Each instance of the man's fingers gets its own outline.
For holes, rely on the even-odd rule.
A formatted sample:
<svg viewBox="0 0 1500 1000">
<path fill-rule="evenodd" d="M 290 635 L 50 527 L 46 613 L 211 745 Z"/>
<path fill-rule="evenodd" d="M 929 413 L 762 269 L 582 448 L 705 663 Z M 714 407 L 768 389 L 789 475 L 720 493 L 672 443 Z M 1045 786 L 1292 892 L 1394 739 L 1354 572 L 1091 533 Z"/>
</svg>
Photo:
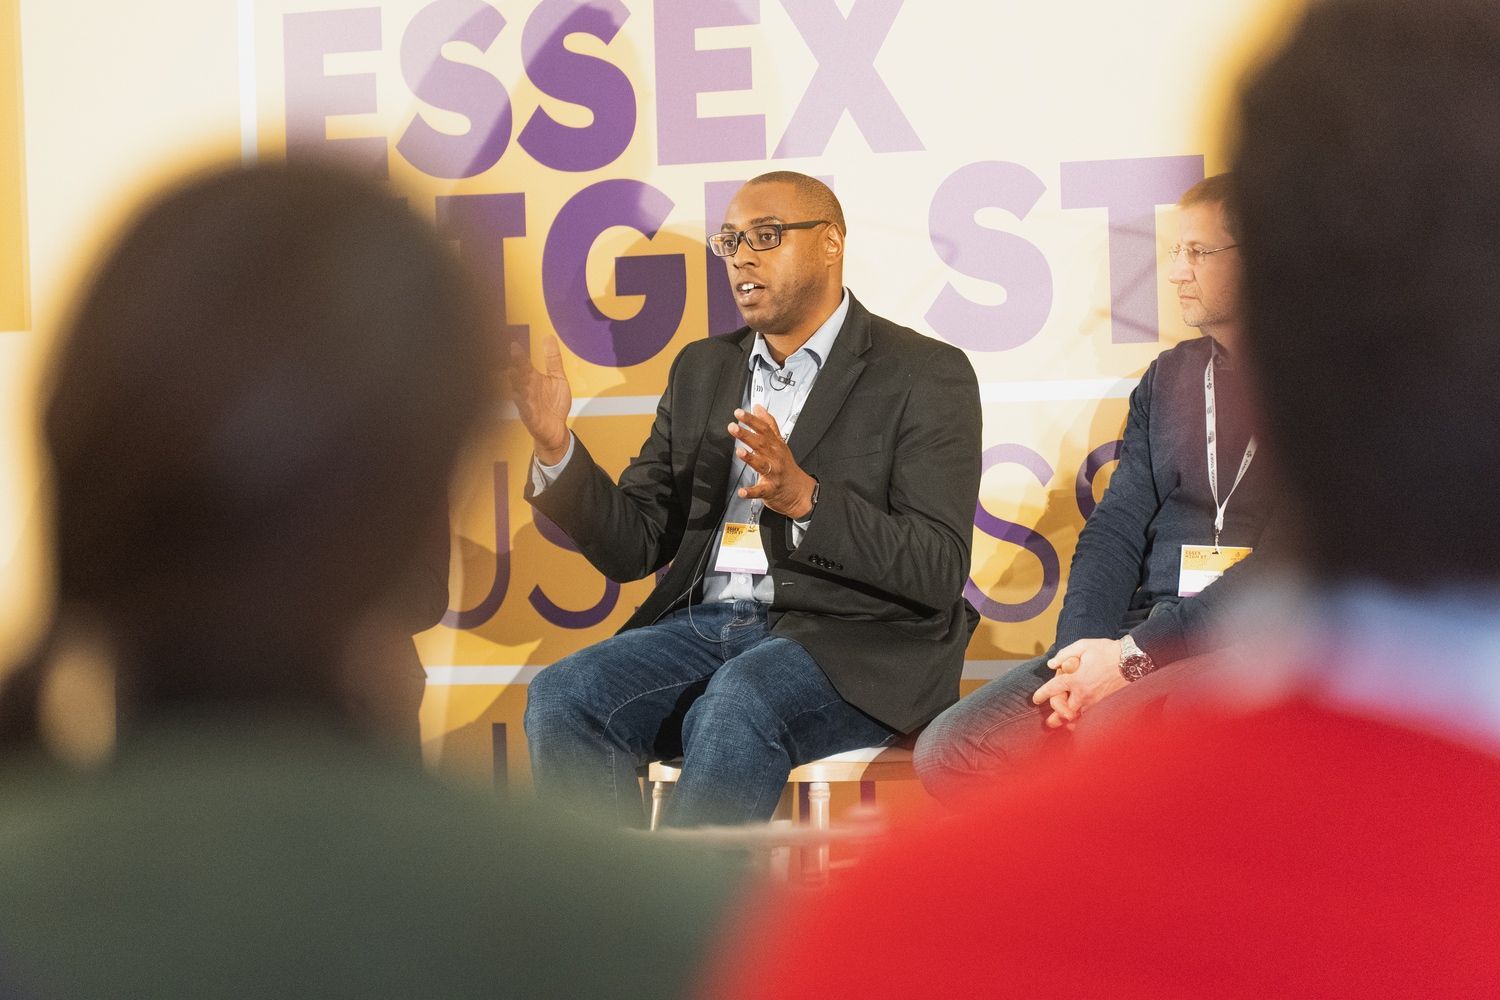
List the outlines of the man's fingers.
<svg viewBox="0 0 1500 1000">
<path fill-rule="evenodd" d="M 544 354 L 546 373 L 550 376 L 561 377 L 565 378 L 562 355 L 557 337 L 549 335 L 545 340 Z"/>
<path fill-rule="evenodd" d="M 745 426 L 738 422 L 727 424 L 730 435 L 744 443 L 753 450 L 759 450 L 765 444 L 765 437 L 753 429 Z"/>
<path fill-rule="evenodd" d="M 1065 693 L 1068 687 L 1062 677 L 1054 677 L 1039 687 L 1032 697 L 1032 703 L 1039 706 L 1048 703 L 1054 696 Z"/>
<path fill-rule="evenodd" d="M 507 363 L 505 367 L 506 376 L 515 386 L 524 386 L 533 369 L 528 354 L 522 346 L 512 341 L 510 345 Z"/>
<path fill-rule="evenodd" d="M 1046 720 L 1046 726 L 1051 729 L 1066 727 L 1071 730 L 1076 724 L 1081 714 L 1081 695 L 1076 689 L 1060 687 L 1060 690 L 1048 697 L 1047 704 L 1051 711 Z M 1036 693 L 1040 696 L 1044 692 L 1040 690 Z"/>
<path fill-rule="evenodd" d="M 768 459 L 754 452 L 744 448 L 740 448 L 735 452 L 747 466 L 764 476 L 770 469 L 771 463 Z"/>
<path fill-rule="evenodd" d="M 1076 657 L 1081 653 L 1081 648 L 1086 640 L 1080 640 L 1069 645 L 1058 651 L 1048 662 L 1048 666 L 1056 670 L 1059 664 L 1070 658 Z"/>
<path fill-rule="evenodd" d="M 758 403 L 752 412 L 737 408 L 734 412 L 737 421 L 755 433 L 772 439 L 781 440 L 779 430 L 774 418 Z"/>
<path fill-rule="evenodd" d="M 780 437 L 779 425 L 775 417 L 762 404 L 756 403 L 753 408 L 754 415 L 761 417 L 768 426 L 768 433 L 776 437 Z"/>
<path fill-rule="evenodd" d="M 1057 729 L 1065 727 L 1072 728 L 1073 722 L 1063 717 L 1058 713 L 1054 711 L 1048 715 L 1045 723 L 1048 729 Z"/>
<path fill-rule="evenodd" d="M 1081 665 L 1081 657 L 1075 655 L 1059 661 L 1054 668 L 1058 673 L 1062 674 L 1073 673 L 1077 672 Z"/>
</svg>

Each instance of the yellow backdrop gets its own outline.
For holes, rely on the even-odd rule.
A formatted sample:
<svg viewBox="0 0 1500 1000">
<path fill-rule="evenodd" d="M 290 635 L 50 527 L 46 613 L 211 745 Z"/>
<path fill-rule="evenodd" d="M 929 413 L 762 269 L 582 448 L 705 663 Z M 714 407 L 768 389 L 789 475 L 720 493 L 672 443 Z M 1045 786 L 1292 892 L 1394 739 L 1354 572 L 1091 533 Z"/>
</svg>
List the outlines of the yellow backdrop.
<svg viewBox="0 0 1500 1000">
<path fill-rule="evenodd" d="M 5 459 L 20 471 L 0 507 L 0 549 L 9 563 L 1 634 L 13 648 L 44 611 L 29 420 L 33 366 L 68 286 L 100 236 L 144 186 L 210 156 L 348 155 L 393 178 L 505 292 L 510 335 L 533 346 L 547 333 L 560 336 L 575 394 L 575 428 L 610 470 L 622 468 L 641 442 L 671 359 L 685 342 L 738 326 L 722 271 L 702 246 L 737 183 L 764 170 L 788 168 L 824 176 L 841 196 L 849 222 L 847 285 L 872 310 L 965 348 L 982 382 L 986 457 L 969 594 L 985 616 L 968 654 L 970 684 L 1050 643 L 1077 531 L 1107 482 L 1130 387 L 1157 352 L 1184 337 L 1161 262 L 1174 233 L 1170 206 L 1185 187 L 1224 166 L 1215 121 L 1239 65 L 1283 9 L 1240 0 L 1168 5 L 1132 0 L 979 5 L 950 0 L 366 0 L 158 0 L 109 8 L 50 0 L 0 0 L 0 326 L 25 332 L 0 335 L 6 392 Z M 455 500 L 452 599 L 448 622 L 418 639 L 431 679 L 422 719 L 430 759 L 447 771 L 524 780 L 523 687 L 537 669 L 616 630 L 650 584 L 610 585 L 521 501 L 526 438 L 499 413 Z"/>
</svg>

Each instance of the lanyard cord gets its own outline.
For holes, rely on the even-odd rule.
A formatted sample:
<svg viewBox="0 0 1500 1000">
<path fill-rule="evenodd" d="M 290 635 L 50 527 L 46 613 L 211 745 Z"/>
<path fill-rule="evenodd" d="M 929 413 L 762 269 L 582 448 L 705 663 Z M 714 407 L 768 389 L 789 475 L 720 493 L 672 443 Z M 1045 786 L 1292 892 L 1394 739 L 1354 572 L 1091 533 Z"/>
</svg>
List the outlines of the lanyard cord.
<svg viewBox="0 0 1500 1000">
<path fill-rule="evenodd" d="M 1224 527 L 1225 515 L 1229 501 L 1251 465 L 1256 449 L 1256 442 L 1253 434 L 1247 443 L 1238 472 L 1228 494 L 1220 501 L 1218 491 L 1218 472 L 1215 395 L 1213 375 L 1213 360 L 1211 356 L 1205 368 L 1204 383 L 1208 474 L 1211 492 L 1216 509 L 1214 524 L 1214 551 L 1219 552 L 1220 536 Z"/>
</svg>

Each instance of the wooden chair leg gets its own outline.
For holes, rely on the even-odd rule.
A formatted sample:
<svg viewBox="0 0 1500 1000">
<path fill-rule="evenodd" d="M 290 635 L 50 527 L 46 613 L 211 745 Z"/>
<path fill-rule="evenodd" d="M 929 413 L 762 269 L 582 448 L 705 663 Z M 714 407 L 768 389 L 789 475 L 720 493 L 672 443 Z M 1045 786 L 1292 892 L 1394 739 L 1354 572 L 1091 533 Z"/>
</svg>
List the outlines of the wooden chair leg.
<svg viewBox="0 0 1500 1000">
<path fill-rule="evenodd" d="M 770 848 L 766 858 L 766 871 L 769 878 L 778 883 L 786 882 L 790 877 L 792 847 L 781 845 Z M 780 830 L 788 830 L 793 824 L 793 820 L 789 818 L 778 818 L 771 821 L 770 825 L 774 828 Z"/>
<path fill-rule="evenodd" d="M 669 798 L 672 782 L 656 781 L 652 782 L 650 815 L 649 822 L 649 829 L 654 831 L 659 828 L 662 815 L 668 796 Z"/>
<path fill-rule="evenodd" d="M 808 820 L 813 829 L 825 834 L 830 828 L 830 802 L 831 794 L 829 783 L 825 781 L 814 781 L 807 784 Z M 803 872 L 804 880 L 814 884 L 821 884 L 827 881 L 830 861 L 830 846 L 824 842 L 811 850 L 813 862 L 810 867 L 804 854 Z"/>
</svg>

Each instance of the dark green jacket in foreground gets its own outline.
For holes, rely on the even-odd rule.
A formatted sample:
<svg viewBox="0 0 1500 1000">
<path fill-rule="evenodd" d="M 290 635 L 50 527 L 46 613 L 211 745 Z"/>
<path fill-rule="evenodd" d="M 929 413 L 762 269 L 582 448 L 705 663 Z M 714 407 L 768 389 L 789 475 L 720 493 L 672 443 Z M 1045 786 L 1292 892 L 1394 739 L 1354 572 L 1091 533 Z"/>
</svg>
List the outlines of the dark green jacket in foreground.
<svg viewBox="0 0 1500 1000">
<path fill-rule="evenodd" d="M 155 727 L 123 749 L 115 765 L 95 775 L 11 774 L 0 785 L 0 945 L 6 980 L 39 998 L 266 998 L 673 997 L 686 992 L 734 890 L 730 878 L 704 859 L 546 819 L 481 793 L 452 789 L 312 721 L 285 719 L 272 727 L 216 718 Z"/>
</svg>

